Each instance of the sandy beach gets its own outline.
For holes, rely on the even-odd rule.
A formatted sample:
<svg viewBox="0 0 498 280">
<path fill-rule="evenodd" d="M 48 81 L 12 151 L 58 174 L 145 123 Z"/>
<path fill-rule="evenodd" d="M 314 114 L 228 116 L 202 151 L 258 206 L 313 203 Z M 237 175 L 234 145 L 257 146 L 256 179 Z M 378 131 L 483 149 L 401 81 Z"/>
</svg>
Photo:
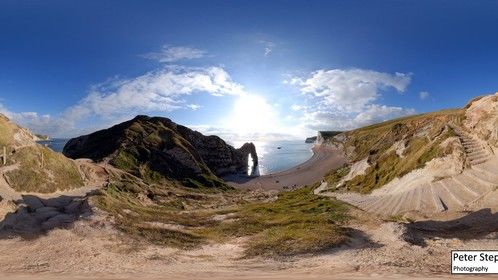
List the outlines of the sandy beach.
<svg viewBox="0 0 498 280">
<path fill-rule="evenodd" d="M 313 156 L 305 162 L 299 165 L 284 171 L 257 177 L 240 176 L 228 176 L 224 178 L 229 184 L 235 187 L 250 189 L 281 190 L 290 189 L 312 184 L 321 180 L 323 176 L 333 169 L 342 165 L 347 161 L 342 151 L 331 147 L 319 146 L 315 146 L 313 149 Z"/>
</svg>

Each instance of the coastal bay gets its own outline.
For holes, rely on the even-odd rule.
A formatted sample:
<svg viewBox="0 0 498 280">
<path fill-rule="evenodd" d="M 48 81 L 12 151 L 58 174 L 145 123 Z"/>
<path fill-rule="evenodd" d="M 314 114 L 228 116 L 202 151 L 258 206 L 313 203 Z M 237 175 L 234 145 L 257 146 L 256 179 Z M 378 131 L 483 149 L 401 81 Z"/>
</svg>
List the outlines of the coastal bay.
<svg viewBox="0 0 498 280">
<path fill-rule="evenodd" d="M 282 190 L 296 188 L 312 184 L 321 180 L 326 173 L 341 166 L 346 163 L 346 159 L 342 151 L 328 146 L 316 146 L 312 148 L 313 156 L 308 160 L 303 163 L 284 171 L 269 174 L 256 177 L 237 175 L 231 175 L 223 178 L 226 182 L 235 187 L 247 189 Z"/>
</svg>

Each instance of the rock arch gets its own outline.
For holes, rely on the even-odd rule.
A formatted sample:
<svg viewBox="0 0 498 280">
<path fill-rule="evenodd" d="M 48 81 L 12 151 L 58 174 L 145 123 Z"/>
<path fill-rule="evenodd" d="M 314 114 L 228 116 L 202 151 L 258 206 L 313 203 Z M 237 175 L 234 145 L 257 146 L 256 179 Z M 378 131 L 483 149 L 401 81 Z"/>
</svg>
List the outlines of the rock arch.
<svg viewBox="0 0 498 280">
<path fill-rule="evenodd" d="M 257 154 L 255 145 L 251 142 L 250 143 L 246 143 L 243 145 L 238 149 L 237 150 L 241 156 L 241 162 L 243 163 L 243 167 L 244 167 L 246 171 L 248 167 L 248 157 L 250 154 L 253 162 L 253 168 L 257 168 L 258 164 L 258 156 Z"/>
</svg>

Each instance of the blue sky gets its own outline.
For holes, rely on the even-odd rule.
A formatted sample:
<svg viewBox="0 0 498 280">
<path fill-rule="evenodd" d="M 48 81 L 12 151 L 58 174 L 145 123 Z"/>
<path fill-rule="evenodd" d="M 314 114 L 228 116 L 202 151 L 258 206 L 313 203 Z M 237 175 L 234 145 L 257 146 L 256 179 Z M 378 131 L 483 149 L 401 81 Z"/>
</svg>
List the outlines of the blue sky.
<svg viewBox="0 0 498 280">
<path fill-rule="evenodd" d="M 209 134 L 217 134 L 227 138 L 264 139 L 302 137 L 326 129 L 348 129 L 404 115 L 462 106 L 473 96 L 496 92 L 498 73 L 498 1 L 160 1 L 0 1 L 0 112 L 37 132 L 66 137 L 90 132 L 130 118 L 137 114 L 160 115 Z"/>
</svg>

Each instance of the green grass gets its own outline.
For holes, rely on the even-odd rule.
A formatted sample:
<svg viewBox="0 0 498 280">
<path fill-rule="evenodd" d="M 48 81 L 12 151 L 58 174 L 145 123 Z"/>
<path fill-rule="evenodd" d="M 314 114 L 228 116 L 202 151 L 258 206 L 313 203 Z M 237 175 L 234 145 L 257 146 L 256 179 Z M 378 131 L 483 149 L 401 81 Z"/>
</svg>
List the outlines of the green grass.
<svg viewBox="0 0 498 280">
<path fill-rule="evenodd" d="M 185 249 L 194 248 L 211 241 L 224 242 L 232 238 L 241 237 L 249 237 L 244 255 L 248 257 L 260 255 L 269 256 L 277 256 L 316 252 L 339 245 L 347 240 L 348 231 L 343 225 L 349 219 L 347 206 L 339 201 L 314 195 L 311 188 L 307 188 L 281 193 L 274 202 L 253 202 L 243 199 L 236 199 L 230 204 L 212 208 L 206 205 L 222 205 L 221 201 L 240 196 L 241 192 L 236 190 L 224 191 L 215 191 L 211 188 L 195 189 L 186 189 L 176 186 L 167 189 L 144 185 L 131 181 L 122 181 L 112 185 L 96 200 L 99 206 L 114 216 L 118 228 L 138 240 Z M 140 192 L 171 198 L 153 205 L 144 205 L 138 198 Z M 151 226 L 150 222 L 178 225 L 180 228 L 163 228 Z M 212 217 L 229 213 L 233 216 L 227 221 L 216 220 Z"/>
<path fill-rule="evenodd" d="M 19 168 L 15 170 L 7 172 L 5 175 L 10 185 L 18 191 L 47 193 L 59 190 L 67 190 L 84 186 L 83 180 L 74 162 L 73 162 L 62 155 L 40 145 L 35 146 L 27 147 L 17 150 L 11 157 L 11 163 L 15 163 L 19 164 Z"/>
<path fill-rule="evenodd" d="M 346 133 L 347 137 L 345 144 L 347 151 L 348 147 L 354 147 L 354 152 L 348 155 L 352 163 L 367 158 L 371 164 L 364 175 L 359 175 L 341 185 L 342 189 L 363 193 L 368 193 L 387 184 L 397 177 L 401 177 L 416 169 L 423 168 L 425 164 L 435 158 L 441 157 L 452 152 L 451 148 L 443 149 L 440 144 L 450 137 L 455 136 L 454 130 L 447 126 L 448 122 L 459 124 L 463 114 L 463 110 L 448 110 L 438 112 L 408 117 L 369 126 Z M 335 185 L 350 171 L 346 166 L 328 173 L 325 178 L 331 186 Z M 395 151 L 390 149 L 396 142 L 401 140 L 405 141 L 406 148 L 403 153 L 402 157 L 398 156 Z"/>
<path fill-rule="evenodd" d="M 134 175 L 139 175 L 138 172 L 133 172 L 138 169 L 138 162 L 136 158 L 131 154 L 128 152 L 124 150 L 120 149 L 116 155 L 112 160 L 110 163 L 116 167 L 122 170 L 132 173 L 137 173 Z"/>
<path fill-rule="evenodd" d="M 346 164 L 341 167 L 337 169 L 335 169 L 331 171 L 324 176 L 324 178 L 327 182 L 329 187 L 334 187 L 339 183 L 341 179 L 347 175 L 350 171 L 350 166 Z"/>
<path fill-rule="evenodd" d="M 342 133 L 342 131 L 319 131 L 320 136 L 322 137 L 324 141 L 327 141 L 331 139 L 335 136 Z"/>
<path fill-rule="evenodd" d="M 427 126 L 430 127 L 429 138 L 432 139 L 442 131 L 448 122 L 460 123 L 463 116 L 463 110 L 458 109 L 452 110 L 445 110 L 437 112 L 420 115 L 406 117 L 368 126 L 348 132 L 346 132 L 347 139 L 345 143 L 345 147 L 354 147 L 354 153 L 347 155 L 352 162 L 361 160 L 368 156 L 374 159 L 389 149 L 395 142 L 407 137 L 411 138 L 418 130 Z"/>
<path fill-rule="evenodd" d="M 341 225 L 349 219 L 346 205 L 336 200 L 314 195 L 310 186 L 302 189 L 281 193 L 275 202 L 248 204 L 233 210 L 234 220 L 231 222 L 221 223 L 214 227 L 204 229 L 199 232 L 222 239 L 232 237 L 251 236 L 245 252 L 248 257 L 260 255 L 269 256 L 291 255 L 305 253 L 312 253 L 336 246 L 346 241 L 348 231 Z"/>
<path fill-rule="evenodd" d="M 404 215 L 395 215 L 387 218 L 386 221 L 390 222 L 403 223 L 411 223 L 415 221 L 411 219 L 403 216 Z"/>
<path fill-rule="evenodd" d="M 399 157 L 394 151 L 382 154 L 366 171 L 365 175 L 359 175 L 344 183 L 341 187 L 351 191 L 363 193 L 369 193 L 375 189 L 383 186 L 398 177 L 401 177 L 416 169 L 424 167 L 427 162 L 433 159 L 445 155 L 440 146 L 440 140 L 431 143 L 426 137 L 413 137 L 408 143 L 403 158 Z"/>
</svg>

